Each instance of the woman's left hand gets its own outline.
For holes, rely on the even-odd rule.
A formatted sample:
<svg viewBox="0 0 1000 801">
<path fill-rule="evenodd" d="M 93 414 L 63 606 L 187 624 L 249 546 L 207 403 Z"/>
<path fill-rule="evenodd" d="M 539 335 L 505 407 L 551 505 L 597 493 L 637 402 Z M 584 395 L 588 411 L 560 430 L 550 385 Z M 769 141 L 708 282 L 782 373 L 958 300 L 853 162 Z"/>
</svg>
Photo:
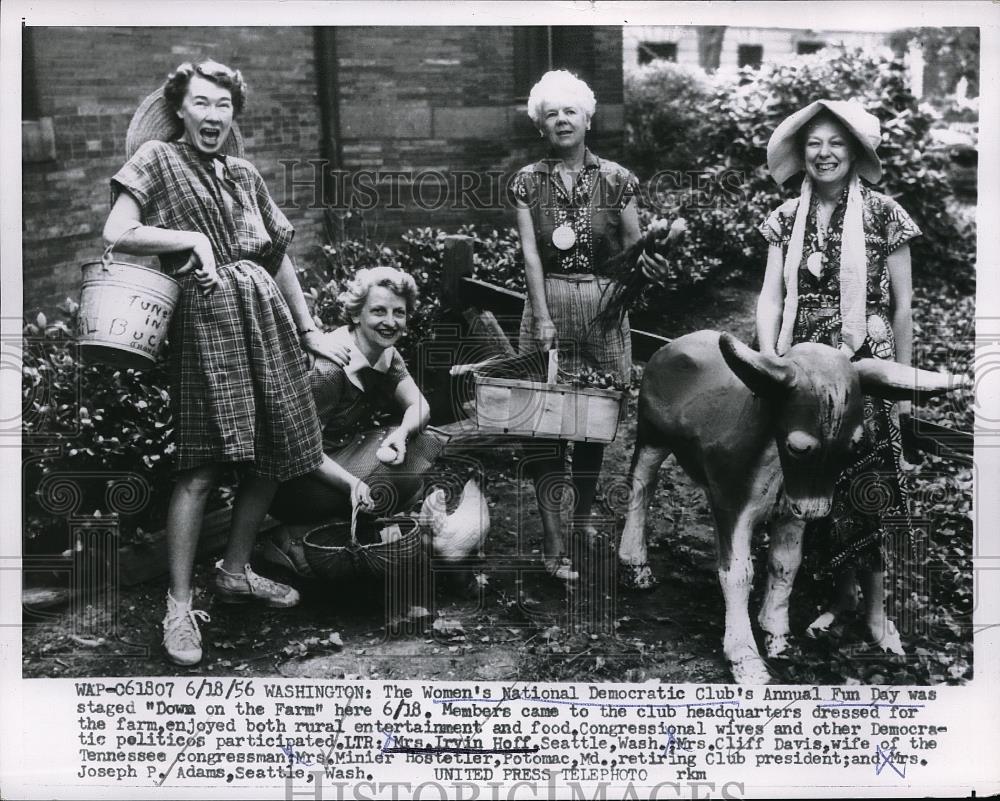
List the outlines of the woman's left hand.
<svg viewBox="0 0 1000 801">
<path fill-rule="evenodd" d="M 384 439 L 376 455 L 379 460 L 385 464 L 393 466 L 402 464 L 405 459 L 407 446 L 407 439 L 406 432 L 401 428 L 396 428 Z"/>
<path fill-rule="evenodd" d="M 665 257 L 657 253 L 643 253 L 639 255 L 638 265 L 644 276 L 651 281 L 660 281 L 668 276 L 670 269 L 670 263 Z"/>
<path fill-rule="evenodd" d="M 312 330 L 301 336 L 301 343 L 304 350 L 318 357 L 327 358 L 339 367 L 346 367 L 350 361 L 350 347 L 339 343 L 331 343 L 317 330 Z"/>
</svg>

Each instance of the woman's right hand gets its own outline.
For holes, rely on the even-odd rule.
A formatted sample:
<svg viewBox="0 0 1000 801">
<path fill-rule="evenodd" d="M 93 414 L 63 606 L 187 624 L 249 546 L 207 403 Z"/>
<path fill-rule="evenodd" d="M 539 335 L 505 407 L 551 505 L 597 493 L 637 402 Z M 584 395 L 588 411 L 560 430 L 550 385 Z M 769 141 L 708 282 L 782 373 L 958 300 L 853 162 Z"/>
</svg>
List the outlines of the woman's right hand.
<svg viewBox="0 0 1000 801">
<path fill-rule="evenodd" d="M 370 487 L 363 481 L 359 479 L 355 479 L 351 489 L 351 495 L 352 507 L 357 507 L 362 511 L 369 511 L 374 508 L 374 502 L 371 495 Z"/>
<path fill-rule="evenodd" d="M 534 318 L 533 325 L 532 335 L 537 344 L 539 350 L 546 351 L 551 350 L 556 347 L 557 339 L 557 331 L 555 325 L 550 317 Z"/>
<path fill-rule="evenodd" d="M 191 250 L 191 254 L 186 262 L 175 274 L 183 275 L 194 270 L 195 279 L 204 295 L 209 295 L 217 289 L 218 277 L 215 260 L 210 241 L 204 234 L 198 233 Z"/>
<path fill-rule="evenodd" d="M 301 342 L 303 349 L 317 357 L 326 358 L 338 367 L 345 367 L 351 362 L 351 350 L 349 346 L 339 343 L 330 341 L 330 337 L 326 336 L 317 330 L 311 330 L 301 335 Z"/>
</svg>

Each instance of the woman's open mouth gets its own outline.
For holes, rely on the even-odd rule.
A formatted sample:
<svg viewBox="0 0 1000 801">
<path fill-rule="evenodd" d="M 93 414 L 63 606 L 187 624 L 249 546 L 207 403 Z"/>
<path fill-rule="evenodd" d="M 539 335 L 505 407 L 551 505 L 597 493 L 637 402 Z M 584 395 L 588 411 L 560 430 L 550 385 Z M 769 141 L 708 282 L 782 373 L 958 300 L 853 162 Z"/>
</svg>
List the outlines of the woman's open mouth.
<svg viewBox="0 0 1000 801">
<path fill-rule="evenodd" d="M 222 132 L 220 128 L 216 128 L 201 128 L 199 131 L 199 135 L 203 142 L 208 145 L 213 146 L 217 145 L 220 141 Z"/>
<path fill-rule="evenodd" d="M 835 171 L 839 168 L 840 164 L 839 162 L 830 162 L 828 163 L 817 163 L 814 165 L 817 172 L 822 174 L 825 173 L 830 173 Z"/>
</svg>

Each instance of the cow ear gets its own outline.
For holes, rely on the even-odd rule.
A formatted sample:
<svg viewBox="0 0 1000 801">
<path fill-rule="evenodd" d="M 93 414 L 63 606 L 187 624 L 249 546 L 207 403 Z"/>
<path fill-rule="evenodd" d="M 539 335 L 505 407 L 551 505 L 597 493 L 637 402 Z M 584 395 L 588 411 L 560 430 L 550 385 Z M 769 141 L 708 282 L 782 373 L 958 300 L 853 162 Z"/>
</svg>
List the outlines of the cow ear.
<svg viewBox="0 0 1000 801">
<path fill-rule="evenodd" d="M 795 383 L 795 366 L 784 358 L 773 356 L 766 356 L 748 347 L 728 333 L 722 333 L 719 342 L 720 349 L 727 364 L 737 376 L 755 395 L 766 398 L 775 398 L 783 396 Z"/>
<path fill-rule="evenodd" d="M 918 400 L 923 397 L 929 397 L 946 393 L 954 390 L 971 386 L 971 382 L 967 377 L 915 368 L 892 361 L 874 358 L 864 358 L 853 363 L 861 384 L 862 391 L 866 394 L 887 400 Z"/>
</svg>

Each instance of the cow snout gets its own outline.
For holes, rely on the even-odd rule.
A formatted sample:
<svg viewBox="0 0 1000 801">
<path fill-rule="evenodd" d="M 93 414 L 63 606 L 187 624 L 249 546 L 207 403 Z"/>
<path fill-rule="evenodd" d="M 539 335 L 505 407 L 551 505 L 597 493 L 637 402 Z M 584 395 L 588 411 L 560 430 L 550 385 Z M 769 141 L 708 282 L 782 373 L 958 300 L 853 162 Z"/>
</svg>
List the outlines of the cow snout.
<svg viewBox="0 0 1000 801">
<path fill-rule="evenodd" d="M 789 433 L 786 438 L 786 443 L 788 450 L 793 456 L 800 457 L 806 456 L 816 451 L 820 444 L 817 438 L 801 430 L 796 430 Z"/>
<path fill-rule="evenodd" d="M 810 498 L 806 499 L 795 500 L 789 499 L 789 507 L 793 515 L 797 518 L 805 520 L 814 520 L 823 518 L 829 514 L 831 507 L 831 499 L 822 499 Z"/>
</svg>

